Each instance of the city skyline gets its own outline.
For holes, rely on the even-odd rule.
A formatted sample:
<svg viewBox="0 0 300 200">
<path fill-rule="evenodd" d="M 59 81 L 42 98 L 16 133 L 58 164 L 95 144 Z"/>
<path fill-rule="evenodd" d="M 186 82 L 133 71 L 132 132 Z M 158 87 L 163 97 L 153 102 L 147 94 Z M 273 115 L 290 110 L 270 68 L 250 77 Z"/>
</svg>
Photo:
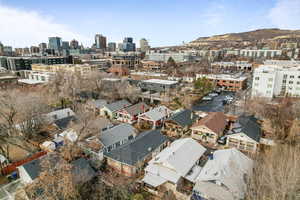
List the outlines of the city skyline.
<svg viewBox="0 0 300 200">
<path fill-rule="evenodd" d="M 101 2 L 93 0 L 88 0 L 84 2 L 74 4 L 54 0 L 50 2 L 41 2 L 34 0 L 29 0 L 24 3 L 16 0 L 0 0 L 0 41 L 6 45 L 17 47 L 36 46 L 42 42 L 47 42 L 48 37 L 59 36 L 65 41 L 77 40 L 85 46 L 92 46 L 95 34 L 102 34 L 107 38 L 107 42 L 114 42 L 118 43 L 122 41 L 124 37 L 133 37 L 134 41 L 138 42 L 141 38 L 146 38 L 151 46 L 157 46 L 180 45 L 183 41 L 188 42 L 202 36 L 207 36 L 235 32 L 240 32 L 263 28 L 300 29 L 300 1 L 294 0 L 273 0 L 267 1 L 255 0 L 250 2 L 242 0 L 235 1 L 231 0 L 227 1 L 219 0 L 210 1 L 206 0 L 196 1 L 196 0 L 164 2 L 160 1 L 142 1 L 130 0 L 125 2 L 116 0 L 107 2 Z"/>
</svg>

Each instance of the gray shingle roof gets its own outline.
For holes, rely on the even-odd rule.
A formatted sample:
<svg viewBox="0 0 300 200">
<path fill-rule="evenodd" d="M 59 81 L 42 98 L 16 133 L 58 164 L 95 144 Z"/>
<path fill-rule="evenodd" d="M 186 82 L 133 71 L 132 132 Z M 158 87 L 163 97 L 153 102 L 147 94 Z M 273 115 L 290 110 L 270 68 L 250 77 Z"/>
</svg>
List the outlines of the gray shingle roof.
<svg viewBox="0 0 300 200">
<path fill-rule="evenodd" d="M 107 157 L 129 165 L 135 165 L 138 161 L 142 160 L 148 155 L 162 144 L 167 141 L 167 137 L 161 134 L 160 130 L 151 130 L 142 133 L 133 140 L 132 141 L 121 146 L 116 149 L 104 154 Z"/>
<path fill-rule="evenodd" d="M 107 101 L 103 99 L 97 99 L 99 100 L 92 101 L 91 104 L 95 106 L 97 108 L 101 108 L 106 105 L 107 105 Z"/>
<path fill-rule="evenodd" d="M 234 133 L 238 133 L 242 132 L 254 140 L 258 142 L 260 141 L 261 135 L 262 133 L 261 128 L 257 121 L 257 119 L 253 116 L 249 116 L 243 115 L 239 117 L 234 125 L 236 127 L 232 129 L 233 134 Z"/>
<path fill-rule="evenodd" d="M 100 134 L 100 139 L 103 145 L 106 147 L 110 145 L 114 144 L 119 141 L 121 141 L 125 139 L 128 139 L 129 136 L 137 134 L 136 133 L 136 129 L 132 126 L 130 124 L 124 123 L 119 125 L 118 125 L 106 130 L 101 133 Z"/>
<path fill-rule="evenodd" d="M 192 111 L 193 110 L 185 109 L 183 110 L 173 114 L 172 116 L 167 119 L 173 121 L 182 127 L 189 126 L 191 126 L 198 118 L 198 116 L 194 114 L 192 115 Z M 192 116 L 191 118 L 191 114 Z"/>
<path fill-rule="evenodd" d="M 88 161 L 83 158 L 79 158 L 71 163 L 73 166 L 72 173 L 74 182 L 77 183 L 81 182 L 85 182 L 89 180 L 95 176 L 96 175 L 95 171 L 91 168 L 88 162 Z M 45 159 L 45 156 L 44 157 L 34 160 L 31 161 L 23 165 L 22 165 L 25 170 L 32 180 L 36 179 L 42 171 L 41 163 L 42 159 Z M 52 157 L 55 158 L 50 160 L 52 161 L 57 160 L 60 158 L 56 157 Z M 49 156 L 50 155 L 45 155 L 47 156 Z"/>
<path fill-rule="evenodd" d="M 139 114 L 140 114 L 149 109 L 149 106 L 146 104 L 142 102 L 136 104 L 125 108 L 124 110 L 129 113 L 129 114 L 133 116 Z"/>
<path fill-rule="evenodd" d="M 121 101 L 114 102 L 110 104 L 104 106 L 112 112 L 114 112 L 126 107 L 130 106 L 132 104 L 130 103 L 126 100 L 119 100 Z"/>
</svg>

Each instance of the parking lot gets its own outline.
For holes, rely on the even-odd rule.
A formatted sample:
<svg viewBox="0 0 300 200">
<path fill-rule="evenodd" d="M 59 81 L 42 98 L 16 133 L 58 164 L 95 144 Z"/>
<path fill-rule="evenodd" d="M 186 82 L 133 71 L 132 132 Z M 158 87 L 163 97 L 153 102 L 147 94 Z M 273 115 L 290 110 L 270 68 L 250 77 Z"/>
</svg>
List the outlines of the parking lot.
<svg viewBox="0 0 300 200">
<path fill-rule="evenodd" d="M 199 103 L 196 104 L 191 108 L 195 111 L 212 112 L 224 112 L 224 108 L 226 104 L 223 103 L 226 98 L 227 95 L 234 97 L 234 92 L 224 92 L 226 91 L 222 92 L 217 96 L 215 98 L 214 96 L 212 100 L 204 101 L 205 100 L 200 100 Z"/>
</svg>

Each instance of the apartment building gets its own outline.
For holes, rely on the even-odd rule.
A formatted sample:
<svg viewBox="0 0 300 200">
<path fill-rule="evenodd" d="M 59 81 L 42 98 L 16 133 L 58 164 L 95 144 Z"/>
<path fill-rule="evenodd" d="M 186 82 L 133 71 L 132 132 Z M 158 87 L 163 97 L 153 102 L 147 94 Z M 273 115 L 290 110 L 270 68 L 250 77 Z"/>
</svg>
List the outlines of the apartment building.
<svg viewBox="0 0 300 200">
<path fill-rule="evenodd" d="M 57 72 L 61 71 L 69 72 L 78 73 L 83 76 L 88 74 L 94 71 L 96 71 L 98 70 L 97 66 L 85 64 L 58 64 L 54 65 L 36 64 L 32 64 L 32 69 L 33 71 L 46 72 Z"/>
<path fill-rule="evenodd" d="M 247 77 L 245 76 L 241 73 L 236 73 L 238 74 L 196 74 L 196 79 L 202 78 L 204 77 L 206 78 L 217 85 L 225 90 L 230 91 L 237 91 L 246 89 L 247 85 Z"/>
<path fill-rule="evenodd" d="M 277 65 L 275 61 L 271 62 L 270 60 L 268 63 L 275 63 L 273 64 L 266 64 L 260 66 L 254 70 L 253 78 L 252 91 L 252 96 L 259 96 L 264 97 L 271 98 L 279 96 L 283 96 L 300 97 L 300 64 L 295 63 L 291 62 L 285 62 L 277 61 Z"/>
<path fill-rule="evenodd" d="M 226 69 L 234 69 L 244 71 L 251 71 L 252 69 L 252 64 L 247 62 L 248 61 L 236 61 L 234 62 L 215 62 L 211 63 L 211 66 L 215 68 Z"/>
<path fill-rule="evenodd" d="M 280 50 L 267 50 L 261 49 L 257 50 L 243 49 L 241 49 L 239 55 L 241 56 L 255 58 L 272 58 L 276 56 L 280 56 L 282 53 L 282 51 Z"/>
</svg>

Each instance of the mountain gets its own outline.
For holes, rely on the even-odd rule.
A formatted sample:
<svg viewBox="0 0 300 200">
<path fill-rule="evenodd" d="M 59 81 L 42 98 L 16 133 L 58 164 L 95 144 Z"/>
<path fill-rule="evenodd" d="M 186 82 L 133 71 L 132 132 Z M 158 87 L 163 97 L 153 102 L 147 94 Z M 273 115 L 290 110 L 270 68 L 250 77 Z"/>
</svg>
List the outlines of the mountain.
<svg viewBox="0 0 300 200">
<path fill-rule="evenodd" d="M 197 39 L 191 42 L 192 44 L 195 43 L 201 43 L 220 42 L 235 41 L 239 42 L 246 41 L 253 41 L 272 40 L 276 40 L 294 38 L 300 38 L 300 30 L 292 30 L 272 29 L 259 29 L 257 30 L 252 31 L 237 33 L 230 33 L 221 35 L 217 35 L 209 37 L 200 37 Z"/>
</svg>

